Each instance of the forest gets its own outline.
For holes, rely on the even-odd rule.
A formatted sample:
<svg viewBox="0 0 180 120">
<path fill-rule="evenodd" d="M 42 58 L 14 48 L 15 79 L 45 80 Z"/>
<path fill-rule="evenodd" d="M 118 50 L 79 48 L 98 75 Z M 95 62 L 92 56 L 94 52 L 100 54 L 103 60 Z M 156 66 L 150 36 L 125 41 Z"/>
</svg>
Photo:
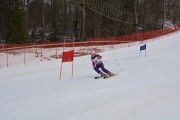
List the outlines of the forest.
<svg viewBox="0 0 180 120">
<path fill-rule="evenodd" d="M 177 30 L 176 25 L 180 23 L 180 0 L 0 0 L 0 40 L 6 43 L 18 44 L 27 43 L 33 43 L 56 42 L 63 42 L 64 38 L 69 42 L 74 35 L 77 41 L 84 41 L 93 38 L 108 37 L 125 35 L 137 32 L 147 31 L 159 29 L 164 29 L 167 27 L 171 27 Z"/>
</svg>

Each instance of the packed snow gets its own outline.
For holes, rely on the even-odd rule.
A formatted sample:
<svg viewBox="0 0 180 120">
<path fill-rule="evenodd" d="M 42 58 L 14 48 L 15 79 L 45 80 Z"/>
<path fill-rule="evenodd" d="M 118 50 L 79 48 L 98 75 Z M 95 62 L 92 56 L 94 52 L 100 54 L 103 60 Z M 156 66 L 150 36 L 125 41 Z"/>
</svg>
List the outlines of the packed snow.
<svg viewBox="0 0 180 120">
<path fill-rule="evenodd" d="M 179 120 L 180 118 L 180 59 L 180 33 L 166 36 L 151 42 L 147 42 L 147 47 L 146 51 L 142 51 L 139 57 L 139 45 L 107 51 L 100 53 L 106 68 L 112 72 L 117 74 L 116 75 L 107 79 L 99 78 L 101 79 L 94 79 L 94 77 L 99 75 L 93 70 L 93 68 L 91 64 L 90 55 L 75 58 L 74 65 L 74 77 L 71 76 L 72 70 L 72 63 L 63 63 L 62 79 L 59 79 L 60 73 L 60 69 L 61 59 L 25 65 L 21 65 L 0 69 L 0 120 Z"/>
</svg>

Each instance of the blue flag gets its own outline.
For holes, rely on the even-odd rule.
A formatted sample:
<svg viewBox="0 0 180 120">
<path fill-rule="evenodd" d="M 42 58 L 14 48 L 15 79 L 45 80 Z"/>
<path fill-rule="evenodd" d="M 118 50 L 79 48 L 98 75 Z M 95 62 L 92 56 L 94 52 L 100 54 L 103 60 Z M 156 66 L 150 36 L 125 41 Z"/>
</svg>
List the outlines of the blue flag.
<svg viewBox="0 0 180 120">
<path fill-rule="evenodd" d="M 140 52 L 142 50 L 146 50 L 146 44 L 140 46 Z"/>
</svg>

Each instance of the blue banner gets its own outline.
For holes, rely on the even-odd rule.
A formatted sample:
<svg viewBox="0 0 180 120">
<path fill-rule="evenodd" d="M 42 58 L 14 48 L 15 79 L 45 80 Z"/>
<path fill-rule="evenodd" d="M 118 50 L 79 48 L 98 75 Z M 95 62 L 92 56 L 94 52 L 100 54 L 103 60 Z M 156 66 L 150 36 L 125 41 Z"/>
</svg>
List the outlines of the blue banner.
<svg viewBox="0 0 180 120">
<path fill-rule="evenodd" d="M 146 44 L 140 46 L 140 52 L 142 50 L 146 50 Z"/>
</svg>

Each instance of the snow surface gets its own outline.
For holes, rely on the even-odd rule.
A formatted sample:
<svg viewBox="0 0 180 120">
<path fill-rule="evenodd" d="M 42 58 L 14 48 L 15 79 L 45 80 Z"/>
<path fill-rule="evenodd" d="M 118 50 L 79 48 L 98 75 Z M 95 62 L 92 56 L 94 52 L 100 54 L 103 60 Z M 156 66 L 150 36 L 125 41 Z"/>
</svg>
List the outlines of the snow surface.
<svg viewBox="0 0 180 120">
<path fill-rule="evenodd" d="M 180 120 L 180 51 L 180 33 L 177 34 L 161 38 L 152 42 L 147 43 L 146 59 L 144 55 L 145 50 L 141 52 L 141 56 L 139 56 L 139 45 L 131 47 L 105 51 L 106 52 L 101 53 L 106 68 L 115 73 L 117 73 L 117 75 L 107 79 L 94 79 L 94 77 L 98 75 L 93 71 L 89 55 L 81 57 L 76 57 L 74 63 L 75 70 L 74 71 L 74 79 L 71 78 L 71 63 L 64 63 L 63 66 L 62 79 L 59 81 L 59 75 L 61 60 L 55 60 L 46 62 L 30 64 L 31 65 L 20 65 L 7 68 L 0 68 L 0 120 Z"/>
</svg>

